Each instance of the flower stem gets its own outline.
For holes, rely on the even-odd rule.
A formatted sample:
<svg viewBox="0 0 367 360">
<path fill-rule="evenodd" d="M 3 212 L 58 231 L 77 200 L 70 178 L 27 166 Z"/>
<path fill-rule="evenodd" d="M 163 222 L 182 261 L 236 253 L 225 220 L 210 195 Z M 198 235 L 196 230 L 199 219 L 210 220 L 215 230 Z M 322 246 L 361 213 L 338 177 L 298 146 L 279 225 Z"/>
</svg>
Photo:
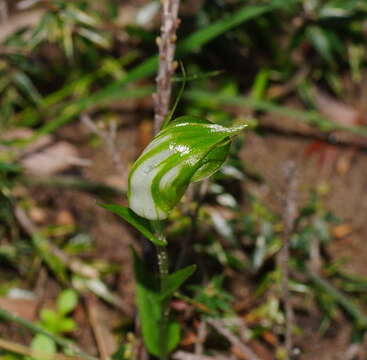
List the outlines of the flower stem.
<svg viewBox="0 0 367 360">
<path fill-rule="evenodd" d="M 159 340 L 160 344 L 159 345 L 161 354 L 160 355 L 160 360 L 166 360 L 168 355 L 167 352 L 167 334 L 169 322 L 169 298 L 161 299 L 161 316 L 159 325 L 160 335 Z M 159 271 L 160 283 L 160 287 L 161 293 L 163 290 L 163 283 L 165 279 L 169 273 L 169 269 L 168 254 L 166 246 L 162 246 L 156 245 L 157 258 Z M 162 222 L 156 221 L 154 224 L 156 235 L 160 240 L 165 240 L 164 230 Z"/>
</svg>

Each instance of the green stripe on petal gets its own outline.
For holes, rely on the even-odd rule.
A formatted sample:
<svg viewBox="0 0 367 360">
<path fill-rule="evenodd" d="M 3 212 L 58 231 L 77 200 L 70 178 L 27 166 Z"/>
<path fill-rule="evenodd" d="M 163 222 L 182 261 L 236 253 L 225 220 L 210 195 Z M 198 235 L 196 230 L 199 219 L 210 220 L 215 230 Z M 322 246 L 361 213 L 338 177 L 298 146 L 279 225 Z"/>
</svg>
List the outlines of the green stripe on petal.
<svg viewBox="0 0 367 360">
<path fill-rule="evenodd" d="M 184 116 L 173 121 L 156 136 L 133 165 L 129 177 L 129 207 L 140 216 L 152 220 L 162 220 L 168 217 L 169 212 L 179 202 L 190 183 L 208 177 L 217 171 L 225 161 L 229 151 L 231 137 L 244 129 L 245 125 L 230 127 L 224 127 L 201 118 L 189 116 Z"/>
</svg>

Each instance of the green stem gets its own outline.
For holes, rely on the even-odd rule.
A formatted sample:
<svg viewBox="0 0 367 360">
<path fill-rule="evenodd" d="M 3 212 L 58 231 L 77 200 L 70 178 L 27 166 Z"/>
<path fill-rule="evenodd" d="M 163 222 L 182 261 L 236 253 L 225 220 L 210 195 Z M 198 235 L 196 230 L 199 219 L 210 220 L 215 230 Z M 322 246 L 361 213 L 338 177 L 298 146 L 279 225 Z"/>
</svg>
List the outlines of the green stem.
<svg viewBox="0 0 367 360">
<path fill-rule="evenodd" d="M 160 360 L 166 360 L 168 355 L 167 352 L 167 334 L 169 322 L 169 298 L 161 300 L 161 317 L 159 325 L 160 335 L 159 339 L 160 343 L 159 345 L 161 351 Z M 163 283 L 165 279 L 169 273 L 168 256 L 167 247 L 163 246 L 156 245 L 157 257 L 159 271 L 160 281 L 160 289 L 163 293 Z M 159 239 L 165 241 L 165 237 L 162 222 L 154 222 L 155 233 Z"/>
</svg>

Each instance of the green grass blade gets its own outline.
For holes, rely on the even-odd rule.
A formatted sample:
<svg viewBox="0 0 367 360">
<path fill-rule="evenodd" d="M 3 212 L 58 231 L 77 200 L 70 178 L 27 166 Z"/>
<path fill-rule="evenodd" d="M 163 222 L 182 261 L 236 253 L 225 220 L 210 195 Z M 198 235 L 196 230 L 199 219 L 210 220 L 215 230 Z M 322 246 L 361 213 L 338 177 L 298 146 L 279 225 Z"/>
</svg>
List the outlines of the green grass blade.
<svg viewBox="0 0 367 360">
<path fill-rule="evenodd" d="M 248 5 L 242 6 L 239 10 L 235 11 L 230 15 L 190 35 L 180 43 L 177 48 L 177 56 L 183 56 L 193 51 L 198 49 L 207 43 L 226 32 L 239 25 L 275 9 L 281 6 L 281 2 L 277 1 L 272 3 L 263 5 L 254 5 L 250 6 Z"/>
<path fill-rule="evenodd" d="M 250 97 L 221 94 L 200 90 L 187 90 L 184 95 L 187 99 L 199 101 L 202 103 L 208 102 L 208 106 L 223 106 L 227 105 L 236 106 L 245 106 L 257 111 L 262 111 L 277 114 L 296 119 L 317 127 L 322 131 L 327 132 L 341 130 L 360 135 L 367 136 L 367 127 L 357 126 L 344 126 L 336 123 L 315 111 L 306 111 L 293 108 L 277 104 L 273 102 L 265 100 L 257 100 Z"/>
</svg>

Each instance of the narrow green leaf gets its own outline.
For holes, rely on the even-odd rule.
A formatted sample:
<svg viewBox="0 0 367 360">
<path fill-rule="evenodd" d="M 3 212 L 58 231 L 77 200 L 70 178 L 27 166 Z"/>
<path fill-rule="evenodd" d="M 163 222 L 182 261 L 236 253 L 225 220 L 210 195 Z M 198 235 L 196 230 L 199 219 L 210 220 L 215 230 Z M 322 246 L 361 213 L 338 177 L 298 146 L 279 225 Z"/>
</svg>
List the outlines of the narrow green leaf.
<svg viewBox="0 0 367 360">
<path fill-rule="evenodd" d="M 171 317 L 170 321 L 168 325 L 166 337 L 167 336 L 166 340 L 167 342 L 166 348 L 168 353 L 172 352 L 178 345 L 180 343 L 181 335 L 180 326 L 178 322 Z"/>
<path fill-rule="evenodd" d="M 155 356 L 160 357 L 160 343 L 159 324 L 161 317 L 161 303 L 159 299 L 159 293 L 158 286 L 151 272 L 147 270 L 144 264 L 136 253 L 134 249 L 132 249 L 134 264 L 134 270 L 136 282 L 136 299 L 142 330 L 143 340 L 149 352 Z"/>
<path fill-rule="evenodd" d="M 37 104 L 41 102 L 42 101 L 42 97 L 35 86 L 34 85 L 30 78 L 23 72 L 19 71 L 17 71 L 14 75 L 14 80 L 16 83 L 21 89 L 33 102 Z"/>
<path fill-rule="evenodd" d="M 180 43 L 177 48 L 177 55 L 181 56 L 199 48 L 210 41 L 235 27 L 249 20 L 257 17 L 284 5 L 281 1 L 274 1 L 269 4 L 254 5 L 250 6 L 247 4 L 243 6 L 233 13 L 202 29 L 189 36 Z"/>
<path fill-rule="evenodd" d="M 86 12 L 83 11 L 79 9 L 75 6 L 69 6 L 65 9 L 65 13 L 69 15 L 74 19 L 81 23 L 88 25 L 92 27 L 98 25 L 98 23 L 97 19 L 91 16 Z"/>
<path fill-rule="evenodd" d="M 110 46 L 110 42 L 108 38 L 97 32 L 87 28 L 82 28 L 78 30 L 79 34 L 93 43 L 94 43 L 103 48 L 107 48 Z"/>
<path fill-rule="evenodd" d="M 126 207 L 114 204 L 97 204 L 100 206 L 108 210 L 121 217 L 141 233 L 148 239 L 157 245 L 162 246 L 166 246 L 167 244 L 166 242 L 159 239 L 154 235 L 148 220 L 144 219 L 137 215 L 130 209 Z"/>
<path fill-rule="evenodd" d="M 262 100 L 264 97 L 269 78 L 269 69 L 265 68 L 264 68 L 260 70 L 256 76 L 251 92 L 251 98 L 256 101 L 257 100 Z"/>
<path fill-rule="evenodd" d="M 215 77 L 220 75 L 224 73 L 224 71 L 222 70 L 216 70 L 212 71 L 206 72 L 201 72 L 188 75 L 175 76 L 172 78 L 172 82 L 186 82 L 200 80 Z"/>
<path fill-rule="evenodd" d="M 309 26 L 306 32 L 307 37 L 309 40 L 314 46 L 316 50 L 324 60 L 332 64 L 334 60 L 332 51 L 330 43 L 323 29 L 317 26 Z"/>
<path fill-rule="evenodd" d="M 195 271 L 197 267 L 196 265 L 190 265 L 173 273 L 168 275 L 167 277 L 163 279 L 162 288 L 160 296 L 160 299 L 164 299 L 170 296 L 189 278 Z"/>
<path fill-rule="evenodd" d="M 367 126 L 347 126 L 338 124 L 327 118 L 315 111 L 305 111 L 290 107 L 278 104 L 274 102 L 265 100 L 255 100 L 250 97 L 231 95 L 216 93 L 203 90 L 187 90 L 184 95 L 185 98 L 194 101 L 200 101 L 200 104 L 206 103 L 210 106 L 221 106 L 225 105 L 238 106 L 246 106 L 254 110 L 277 114 L 296 119 L 314 126 L 317 126 L 321 131 L 328 132 L 336 130 L 341 130 L 360 135 L 367 135 Z"/>
<path fill-rule="evenodd" d="M 52 251 L 49 240 L 44 238 L 41 234 L 37 233 L 32 236 L 32 244 L 35 248 L 39 255 L 52 272 L 53 272 L 59 280 L 66 283 L 67 277 L 67 273 L 65 265 L 62 262 Z"/>
</svg>

